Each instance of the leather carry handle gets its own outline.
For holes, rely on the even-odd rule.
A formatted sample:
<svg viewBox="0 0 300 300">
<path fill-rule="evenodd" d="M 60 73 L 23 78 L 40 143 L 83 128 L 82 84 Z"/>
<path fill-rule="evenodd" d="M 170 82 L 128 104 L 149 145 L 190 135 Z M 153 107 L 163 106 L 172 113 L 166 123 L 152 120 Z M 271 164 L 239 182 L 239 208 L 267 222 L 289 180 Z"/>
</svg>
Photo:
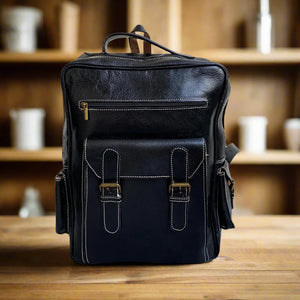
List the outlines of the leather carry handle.
<svg viewBox="0 0 300 300">
<path fill-rule="evenodd" d="M 187 55 L 178 53 L 166 47 L 161 45 L 154 41 L 143 36 L 132 33 L 126 33 L 120 32 L 122 33 L 114 33 L 107 36 L 103 42 L 102 53 L 106 54 L 110 54 L 107 51 L 108 46 L 110 42 L 117 39 L 132 38 L 140 39 L 149 43 L 150 44 L 155 46 L 163 50 L 168 52 L 173 55 L 177 55 L 182 57 L 190 59 L 194 59 L 194 57 Z"/>
<path fill-rule="evenodd" d="M 140 53 L 140 51 L 138 43 L 136 38 L 129 38 L 129 45 L 132 53 Z M 142 25 L 136 25 L 132 31 L 130 32 L 136 34 L 136 32 L 142 32 L 145 38 L 151 39 L 149 34 L 148 33 Z M 145 41 L 144 42 L 143 46 L 144 52 L 144 54 L 151 54 L 151 44 Z"/>
</svg>

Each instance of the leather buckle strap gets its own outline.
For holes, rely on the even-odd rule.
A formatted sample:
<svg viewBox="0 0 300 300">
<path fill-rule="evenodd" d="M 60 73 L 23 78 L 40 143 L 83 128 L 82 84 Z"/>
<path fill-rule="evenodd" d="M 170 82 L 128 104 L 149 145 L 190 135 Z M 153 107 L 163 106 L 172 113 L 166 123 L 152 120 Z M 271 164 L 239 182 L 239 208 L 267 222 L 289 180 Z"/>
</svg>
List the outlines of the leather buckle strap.
<svg viewBox="0 0 300 300">
<path fill-rule="evenodd" d="M 171 183 L 169 186 L 170 217 L 170 226 L 172 230 L 178 231 L 182 231 L 186 228 L 187 224 L 187 215 L 188 203 L 190 200 L 191 185 L 188 182 L 188 168 L 189 164 L 188 159 L 188 149 L 181 147 L 177 147 L 172 150 L 170 162 L 171 162 Z"/>
<path fill-rule="evenodd" d="M 104 151 L 102 157 L 102 182 L 99 186 L 100 192 L 100 199 L 102 204 L 103 212 L 103 222 L 104 228 L 108 233 L 113 234 L 117 232 L 120 228 L 120 224 L 121 204 L 122 199 L 121 190 L 122 192 L 121 186 L 119 182 L 120 164 L 120 157 L 119 153 L 115 150 L 109 148 Z"/>
</svg>

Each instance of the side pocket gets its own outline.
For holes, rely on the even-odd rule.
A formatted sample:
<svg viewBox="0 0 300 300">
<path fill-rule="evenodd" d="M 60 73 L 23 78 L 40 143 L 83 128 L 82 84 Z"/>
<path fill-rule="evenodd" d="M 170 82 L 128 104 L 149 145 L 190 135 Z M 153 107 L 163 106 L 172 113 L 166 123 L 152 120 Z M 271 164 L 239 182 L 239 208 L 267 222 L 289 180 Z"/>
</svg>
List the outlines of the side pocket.
<svg viewBox="0 0 300 300">
<path fill-rule="evenodd" d="M 68 198 L 67 183 L 65 174 L 63 170 L 57 174 L 55 178 L 56 198 L 56 231 L 58 234 L 69 233 L 69 205 Z"/>
<path fill-rule="evenodd" d="M 217 176 L 217 195 L 218 213 L 219 217 L 220 227 L 224 229 L 230 229 L 235 227 L 232 221 L 233 198 L 234 196 L 234 182 L 230 175 L 228 162 L 227 164 L 226 160 L 224 164 L 218 171 Z"/>
</svg>

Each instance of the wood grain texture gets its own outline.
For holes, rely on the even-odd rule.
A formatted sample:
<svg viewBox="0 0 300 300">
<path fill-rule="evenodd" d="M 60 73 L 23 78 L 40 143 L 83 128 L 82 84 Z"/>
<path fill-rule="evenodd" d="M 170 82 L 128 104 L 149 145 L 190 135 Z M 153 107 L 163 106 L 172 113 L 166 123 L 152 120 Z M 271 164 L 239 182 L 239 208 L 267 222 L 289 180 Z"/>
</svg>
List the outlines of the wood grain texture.
<svg viewBox="0 0 300 300">
<path fill-rule="evenodd" d="M 253 0 L 229 0 L 225 1 L 221 0 L 203 0 L 199 1 L 195 0 L 182 0 L 182 43 L 183 51 L 190 50 L 198 50 L 202 48 L 223 48 L 244 47 L 248 47 L 248 40 L 252 40 L 255 31 L 250 29 L 255 26 L 255 20 L 258 9 L 258 5 L 259 1 Z M 298 23 L 300 12 L 299 6 L 300 4 L 298 0 L 272 0 L 270 3 L 270 8 L 274 23 L 274 42 L 275 47 L 291 47 L 296 45 L 297 38 L 295 32 Z"/>
<path fill-rule="evenodd" d="M 285 150 L 267 150 L 263 153 L 259 154 L 248 153 L 243 151 L 239 152 L 232 162 L 233 165 L 296 165 L 300 165 L 300 152 L 297 152 Z M 38 161 L 45 162 L 58 162 L 62 161 L 62 147 L 46 147 L 40 150 L 35 151 L 27 150 L 18 150 L 14 148 L 8 147 L 0 147 L 0 162 L 11 161 L 16 161 L 25 162 L 23 161 L 34 162 Z"/>
<path fill-rule="evenodd" d="M 187 49 L 186 52 L 190 55 L 197 57 L 202 57 L 212 61 L 224 64 L 227 66 L 236 65 L 243 66 L 254 65 L 258 66 L 267 65 L 300 65 L 300 48 L 279 48 L 275 49 L 269 54 L 263 54 L 258 52 L 254 49 L 236 49 L 232 48 L 230 49 L 209 49 L 193 50 Z M 55 49 L 49 50 L 38 50 L 33 53 L 13 53 L 4 51 L 0 51 L 0 64 L 27 63 L 37 63 L 42 64 L 47 63 L 62 64 L 67 63 L 77 58 L 84 52 L 91 52 L 98 53 L 101 49 L 83 49 L 70 53 Z M 125 52 L 129 49 L 123 48 L 109 48 L 108 52 L 121 53 Z"/>
<path fill-rule="evenodd" d="M 107 266 L 80 266 L 73 263 L 69 257 L 68 237 L 64 235 L 55 235 L 54 226 L 55 221 L 53 217 L 34 218 L 25 220 L 14 217 L 0 217 L 0 299 L 125 299 L 296 299 L 300 298 L 300 216 L 254 216 L 234 218 L 237 229 L 223 232 L 221 251 L 220 256 L 210 263 L 194 265 L 154 266 L 137 265 Z"/>
<path fill-rule="evenodd" d="M 181 0 L 128 0 L 128 9 L 127 18 L 128 22 L 127 29 L 129 32 L 138 24 L 142 24 L 149 32 L 151 39 L 167 47 L 176 51 L 181 51 Z M 157 47 L 153 47 L 153 53 L 157 53 L 161 52 Z"/>
</svg>

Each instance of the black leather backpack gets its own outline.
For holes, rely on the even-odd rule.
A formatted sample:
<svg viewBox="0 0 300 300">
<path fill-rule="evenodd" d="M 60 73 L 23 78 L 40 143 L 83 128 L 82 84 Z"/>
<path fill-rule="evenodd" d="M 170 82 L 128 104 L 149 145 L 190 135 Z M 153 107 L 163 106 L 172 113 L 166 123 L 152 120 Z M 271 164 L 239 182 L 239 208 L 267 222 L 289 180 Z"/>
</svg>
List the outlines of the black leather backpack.
<svg viewBox="0 0 300 300">
<path fill-rule="evenodd" d="M 196 263 L 208 262 L 219 254 L 221 229 L 234 228 L 231 217 L 233 194 L 233 182 L 229 170 L 229 164 L 237 150 L 234 145 L 225 146 L 224 115 L 230 90 L 228 75 L 224 66 L 207 60 L 177 53 L 151 40 L 142 26 L 138 25 L 131 33 L 117 33 L 107 36 L 104 41 L 102 53 L 84 53 L 79 58 L 65 66 L 61 74 L 65 114 L 63 137 L 63 169 L 56 177 L 56 197 L 57 205 L 56 232 L 70 234 L 71 256 L 74 261 L 83 264 L 139 263 L 169 264 Z M 107 49 L 109 42 L 122 38 L 129 38 L 132 54 L 108 54 Z M 151 54 L 151 45 L 165 50 L 169 54 Z M 139 53 L 138 39 L 144 40 L 144 54 Z M 137 31 L 143 32 L 145 36 L 139 35 Z"/>
</svg>

